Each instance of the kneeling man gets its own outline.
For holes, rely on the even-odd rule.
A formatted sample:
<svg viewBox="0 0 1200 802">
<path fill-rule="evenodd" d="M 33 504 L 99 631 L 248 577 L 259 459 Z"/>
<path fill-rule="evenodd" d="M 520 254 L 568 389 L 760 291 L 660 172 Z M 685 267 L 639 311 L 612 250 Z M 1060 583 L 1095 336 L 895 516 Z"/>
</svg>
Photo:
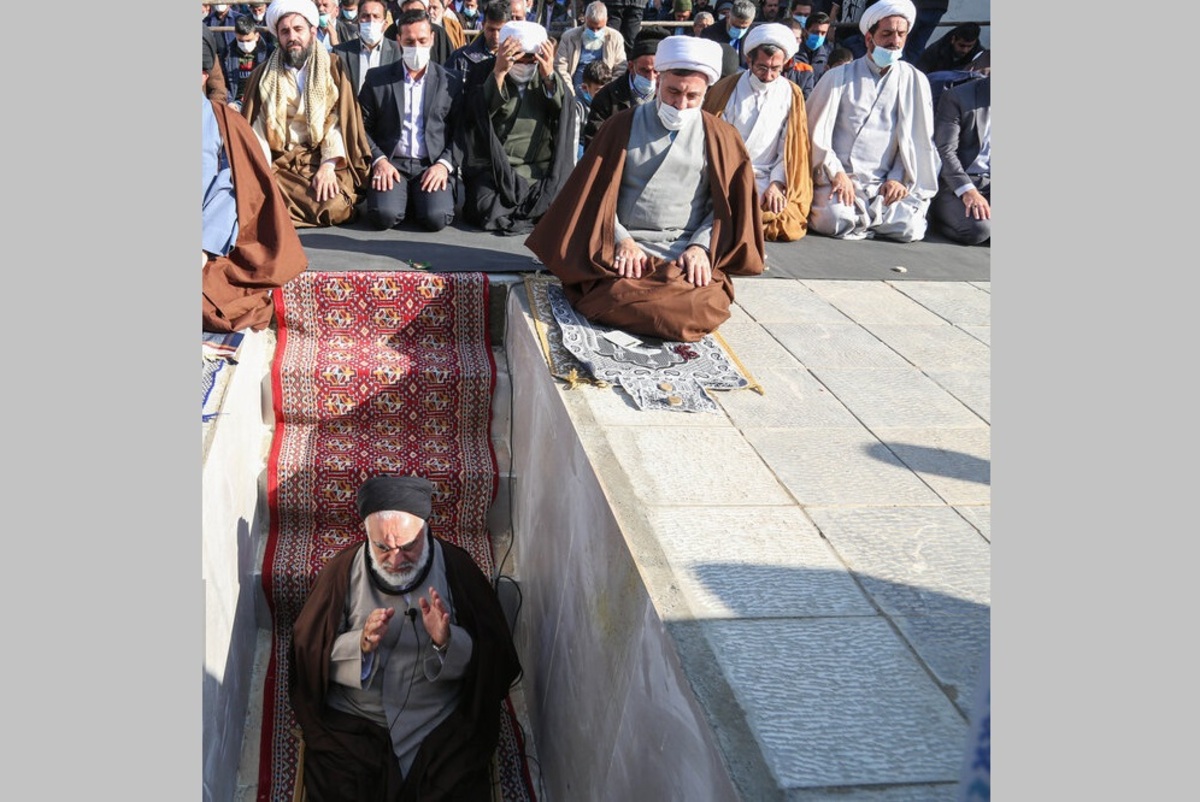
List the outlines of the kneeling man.
<svg viewBox="0 0 1200 802">
<path fill-rule="evenodd" d="M 489 764 L 498 742 L 500 705 L 521 670 L 508 625 L 492 586 L 466 551 L 432 535 L 428 525 L 432 504 L 432 483 L 417 476 L 376 476 L 365 481 L 358 491 L 357 504 L 367 539 L 333 556 L 319 574 L 293 628 L 291 701 L 304 738 L 304 783 L 308 799 L 343 802 L 392 802 L 421 799 L 490 800 Z"/>
<path fill-rule="evenodd" d="M 787 25 L 767 22 L 751 29 L 744 42 L 748 70 L 720 79 L 709 91 L 704 103 L 704 109 L 729 121 L 743 137 L 752 162 L 767 241 L 793 241 L 805 236 L 813 192 L 809 156 L 808 126 L 803 93 L 798 85 L 782 76 L 790 64 L 799 45 Z"/>
<path fill-rule="evenodd" d="M 691 36 L 669 36 L 658 45 L 655 65 L 659 74 L 656 101 L 618 112 L 602 126 L 564 187 L 525 243 L 562 282 L 565 294 L 575 308 L 591 321 L 645 335 L 683 342 L 697 342 L 727 320 L 734 291 L 729 275 L 758 275 L 764 270 L 762 214 L 756 200 L 753 168 L 740 135 L 732 126 L 701 109 L 704 95 L 720 74 L 723 53 L 717 43 Z"/>
</svg>

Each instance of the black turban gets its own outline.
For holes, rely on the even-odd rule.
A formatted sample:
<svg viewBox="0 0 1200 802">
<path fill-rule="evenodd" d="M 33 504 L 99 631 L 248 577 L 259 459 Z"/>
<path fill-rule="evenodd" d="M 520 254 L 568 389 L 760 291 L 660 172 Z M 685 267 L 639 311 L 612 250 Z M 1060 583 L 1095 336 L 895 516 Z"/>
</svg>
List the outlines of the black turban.
<svg viewBox="0 0 1200 802">
<path fill-rule="evenodd" d="M 657 48 L 662 39 L 666 38 L 666 34 L 650 28 L 641 30 L 635 39 L 631 50 L 630 59 L 635 59 L 645 55 L 656 55 Z"/>
<path fill-rule="evenodd" d="M 415 476 L 376 476 L 366 480 L 359 489 L 357 496 L 357 505 L 359 514 L 363 519 L 375 512 L 385 510 L 393 510 L 406 512 L 427 521 L 431 513 L 432 493 L 432 483 L 426 478 Z"/>
</svg>

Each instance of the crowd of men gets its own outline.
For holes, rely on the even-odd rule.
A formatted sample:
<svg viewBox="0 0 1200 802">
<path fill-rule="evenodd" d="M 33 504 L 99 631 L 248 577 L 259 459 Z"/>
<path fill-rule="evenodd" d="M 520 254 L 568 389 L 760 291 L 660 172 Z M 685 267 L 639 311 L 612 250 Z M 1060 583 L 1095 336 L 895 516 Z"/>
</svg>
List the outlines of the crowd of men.
<svg viewBox="0 0 1200 802">
<path fill-rule="evenodd" d="M 614 217 L 605 250 L 634 268 L 606 265 L 609 273 L 627 283 L 660 273 L 659 261 L 686 277 L 700 275 L 691 287 L 724 286 L 723 275 L 761 271 L 761 241 L 796 241 L 810 232 L 843 239 L 922 240 L 931 222 L 949 239 L 975 245 L 990 239 L 990 62 L 976 23 L 960 24 L 927 49 L 911 50 L 910 34 L 933 18 L 910 0 L 719 0 L 637 0 L 628 4 L 589 0 L 494 0 L 483 6 L 474 0 L 275 0 L 233 6 L 204 4 L 205 96 L 239 111 L 248 122 L 295 227 L 334 226 L 361 219 L 380 231 L 412 224 L 436 232 L 454 223 L 500 234 L 530 236 L 578 174 L 563 204 L 579 206 L 593 147 L 645 158 L 677 182 L 654 204 L 645 192 L 637 210 L 622 201 L 599 212 Z M 745 199 L 754 207 L 749 261 L 721 267 L 709 235 L 743 228 L 737 214 L 723 226 L 700 213 L 731 208 L 740 161 L 752 181 Z M 683 310 L 631 324 L 642 332 L 696 339 L 722 320 L 727 302 L 689 311 L 707 323 L 665 321 Z M 696 98 L 668 98 L 663 46 L 705 80 Z M 713 160 L 698 143 L 726 148 L 731 163 L 710 176 L 682 170 L 680 137 L 693 146 L 697 165 Z M 609 123 L 643 109 L 644 130 L 621 123 L 622 136 L 645 134 L 645 153 L 631 140 L 600 139 Z M 686 247 L 647 247 L 638 239 L 657 226 L 663 241 L 679 245 L 682 232 L 698 236 Z M 680 198 L 679 186 L 718 193 L 716 199 Z M 703 134 L 674 127 L 681 120 L 704 117 Z M 580 220 L 568 218 L 556 241 L 570 241 Z M 594 294 L 594 279 L 582 279 L 575 301 Z M 630 321 L 607 309 L 594 319 Z M 626 215 L 633 214 L 642 235 L 631 234 Z M 639 242 L 637 253 L 621 249 L 624 241 Z M 647 19 L 690 24 L 648 26 Z"/>
</svg>

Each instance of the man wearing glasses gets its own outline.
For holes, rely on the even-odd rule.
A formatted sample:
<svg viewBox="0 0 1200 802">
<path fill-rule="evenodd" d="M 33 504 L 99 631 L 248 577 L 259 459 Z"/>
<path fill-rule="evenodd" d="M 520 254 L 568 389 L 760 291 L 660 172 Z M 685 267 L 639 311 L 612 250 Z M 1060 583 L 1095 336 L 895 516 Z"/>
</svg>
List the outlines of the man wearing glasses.
<svg viewBox="0 0 1200 802">
<path fill-rule="evenodd" d="M 757 193 L 763 216 L 764 238 L 769 241 L 793 241 L 805 236 L 813 191 L 809 159 L 808 129 L 803 93 L 794 82 L 782 77 L 790 66 L 799 44 L 790 28 L 780 23 L 766 23 L 755 27 L 746 35 L 745 50 L 749 69 L 724 78 L 714 85 L 705 98 L 704 109 L 729 121 L 743 137 L 753 166 Z"/>
<path fill-rule="evenodd" d="M 363 483 L 356 501 L 367 539 L 336 554 L 320 573 L 293 628 L 291 701 L 305 741 L 303 775 L 308 799 L 334 800 L 394 800 L 439 792 L 452 799 L 489 799 L 489 763 L 498 743 L 500 705 L 521 670 L 509 628 L 493 588 L 466 551 L 433 535 L 428 524 L 432 507 L 432 483 L 418 476 L 376 476 Z"/>
</svg>

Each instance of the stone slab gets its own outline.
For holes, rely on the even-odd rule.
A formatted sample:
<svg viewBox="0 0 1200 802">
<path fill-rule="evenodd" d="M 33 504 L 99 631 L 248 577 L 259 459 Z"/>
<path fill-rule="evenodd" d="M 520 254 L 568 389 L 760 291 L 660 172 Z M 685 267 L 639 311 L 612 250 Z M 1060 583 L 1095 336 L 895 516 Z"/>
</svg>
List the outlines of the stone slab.
<svg viewBox="0 0 1200 802">
<path fill-rule="evenodd" d="M 823 535 L 884 613 L 890 616 L 929 616 L 962 617 L 990 608 L 990 544 L 950 507 L 921 508 L 911 507 L 810 508 L 806 510 Z"/>
<path fill-rule="evenodd" d="M 924 784 L 848 789 L 790 789 L 786 797 L 787 802 L 956 802 L 958 798 L 958 782 L 935 784 Z"/>
<path fill-rule="evenodd" d="M 975 692 L 981 673 L 983 662 L 987 657 L 990 634 L 990 609 L 977 609 L 958 616 L 933 615 L 929 616 L 900 616 L 892 619 L 906 640 L 945 689 L 949 697 L 962 714 L 969 719 Z"/>
<path fill-rule="evenodd" d="M 747 429 L 744 436 L 801 505 L 923 505 L 944 503 L 929 487 L 864 428 L 841 429 Z"/>
<path fill-rule="evenodd" d="M 960 505 L 954 508 L 974 526 L 989 543 L 992 541 L 991 530 L 991 505 L 972 506 Z"/>
<path fill-rule="evenodd" d="M 788 789 L 817 788 L 878 784 L 950 782 L 958 778 L 967 731 L 966 721 L 883 618 L 862 618 L 714 621 L 705 623 L 706 636 L 780 787 Z"/>
<path fill-rule="evenodd" d="M 910 281 L 892 283 L 895 288 L 952 324 L 962 327 L 970 325 L 981 326 L 989 326 L 991 321 L 991 294 L 965 282 L 946 282 Z"/>
<path fill-rule="evenodd" d="M 686 509 L 668 508 L 652 510 L 648 518 L 694 618 L 760 618 L 873 615 L 874 609 L 810 520 L 797 508 L 765 507 L 694 507 Z"/>
<path fill-rule="evenodd" d="M 714 481 L 718 481 L 721 504 L 733 506 L 754 505 L 791 505 L 792 500 L 754 450 L 737 431 L 675 427 L 623 427 L 610 429 L 606 435 L 616 464 L 597 466 L 597 472 L 602 478 L 607 470 L 623 470 L 637 500 L 644 504 L 689 506 L 710 503 L 714 497 Z M 584 446 L 590 447 L 585 437 Z"/>
<path fill-rule="evenodd" d="M 742 308 L 759 323 L 851 323 L 851 319 L 806 286 L 807 282 L 795 280 L 781 280 L 748 279 L 744 281 L 739 278 L 735 290 L 735 306 Z"/>
<path fill-rule="evenodd" d="M 927 372 L 935 370 L 962 371 L 990 371 L 990 348 L 968 333 L 949 325 L 898 325 L 864 324 L 869 331 L 915 366 Z"/>
<path fill-rule="evenodd" d="M 745 368 L 755 374 L 771 368 L 781 368 L 785 369 L 801 367 L 799 360 L 759 324 L 753 322 L 744 324 L 725 323 L 719 331 L 732 348 Z"/>
<path fill-rule="evenodd" d="M 987 345 L 991 345 L 991 326 L 963 326 L 962 329 L 980 341 Z"/>
<path fill-rule="evenodd" d="M 853 369 L 817 368 L 813 370 L 815 376 L 868 428 L 986 427 L 986 421 L 916 368 L 898 369 Z"/>
<path fill-rule="evenodd" d="M 879 428 L 873 432 L 894 454 L 929 485 L 949 504 L 991 504 L 990 475 L 990 429 L 971 428 L 957 429 L 948 428 L 904 429 Z"/>
<path fill-rule="evenodd" d="M 990 371 L 938 371 L 925 371 L 930 378 L 987 422 L 990 422 L 991 380 Z"/>
<path fill-rule="evenodd" d="M 740 428 L 774 427 L 783 428 L 810 428 L 855 427 L 860 425 L 846 407 L 839 401 L 804 368 L 791 369 L 766 369 L 754 375 L 764 390 L 762 395 L 752 391 L 713 393 L 714 397 L 733 423 Z"/>
<path fill-rule="evenodd" d="M 763 327 L 806 367 L 813 369 L 821 367 L 844 368 L 901 368 L 908 365 L 907 361 L 873 334 L 857 324 L 803 324 L 769 323 Z"/>
<path fill-rule="evenodd" d="M 944 320 L 911 298 L 899 291 L 888 282 L 809 281 L 803 283 L 817 295 L 858 323 L 925 325 L 944 324 Z"/>
</svg>

